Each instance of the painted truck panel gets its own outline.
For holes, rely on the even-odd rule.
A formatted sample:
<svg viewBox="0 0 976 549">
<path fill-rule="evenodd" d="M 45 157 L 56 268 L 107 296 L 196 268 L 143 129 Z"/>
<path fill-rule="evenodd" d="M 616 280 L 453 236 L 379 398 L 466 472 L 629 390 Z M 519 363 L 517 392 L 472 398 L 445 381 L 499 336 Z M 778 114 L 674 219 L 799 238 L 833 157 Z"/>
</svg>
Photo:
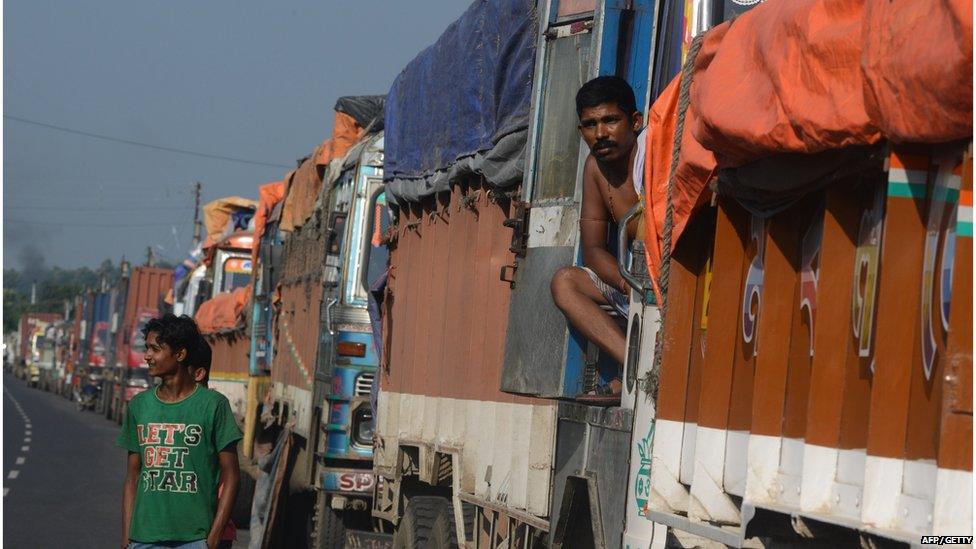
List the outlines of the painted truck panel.
<svg viewBox="0 0 976 549">
<path fill-rule="evenodd" d="M 490 193 L 474 180 L 415 207 L 401 209 L 395 245 L 391 245 L 391 277 L 384 302 L 384 346 L 387 350 L 381 373 L 375 466 L 383 475 L 393 479 L 399 446 L 416 446 L 427 456 L 439 451 L 451 456 L 461 494 L 495 502 L 539 516 L 547 516 L 555 424 L 555 404 L 551 401 L 512 395 L 500 391 L 504 338 L 511 287 L 498 276 L 501 266 L 512 263 L 511 230 L 502 225 L 511 215 L 511 201 Z M 451 270 L 452 276 L 438 286 L 434 284 L 437 272 Z"/>
<path fill-rule="evenodd" d="M 849 177 L 760 224 L 727 198 L 719 198 L 713 244 L 707 231 L 697 234 L 710 209 L 700 212 L 675 252 L 669 314 L 664 323 L 664 355 L 644 518 L 727 543 L 740 543 L 746 524 L 754 536 L 770 526 L 768 511 L 784 517 L 786 527 L 817 536 L 816 523 L 838 525 L 851 536 L 917 541 L 919 535 L 971 531 L 972 462 L 971 224 L 971 157 L 948 147 L 896 148 L 887 159 L 886 170 Z M 702 364 L 690 336 L 696 325 L 707 326 Z M 752 380 L 751 392 L 736 389 L 737 369 Z M 703 370 L 701 392 L 691 391 L 693 370 Z M 687 411 L 697 401 L 697 418 Z"/>
</svg>

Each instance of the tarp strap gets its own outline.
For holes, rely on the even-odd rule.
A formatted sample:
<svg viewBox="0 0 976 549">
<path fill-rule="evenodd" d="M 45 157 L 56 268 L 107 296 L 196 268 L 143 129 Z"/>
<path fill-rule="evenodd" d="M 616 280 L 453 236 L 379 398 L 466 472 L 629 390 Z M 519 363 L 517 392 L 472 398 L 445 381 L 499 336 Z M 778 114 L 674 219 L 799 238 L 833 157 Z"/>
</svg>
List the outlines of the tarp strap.
<svg viewBox="0 0 976 549">
<path fill-rule="evenodd" d="M 679 90 L 678 107 L 670 169 L 667 186 L 665 218 L 659 280 L 659 286 L 662 299 L 661 310 L 662 325 L 655 343 L 654 359 L 645 384 L 646 391 L 656 402 L 663 354 L 664 329 L 668 306 L 668 287 L 671 258 L 673 221 L 674 215 L 673 192 L 679 160 L 687 110 L 690 104 L 690 90 L 694 75 L 695 62 L 706 34 L 703 32 L 695 36 L 691 44 L 683 67 Z"/>
</svg>

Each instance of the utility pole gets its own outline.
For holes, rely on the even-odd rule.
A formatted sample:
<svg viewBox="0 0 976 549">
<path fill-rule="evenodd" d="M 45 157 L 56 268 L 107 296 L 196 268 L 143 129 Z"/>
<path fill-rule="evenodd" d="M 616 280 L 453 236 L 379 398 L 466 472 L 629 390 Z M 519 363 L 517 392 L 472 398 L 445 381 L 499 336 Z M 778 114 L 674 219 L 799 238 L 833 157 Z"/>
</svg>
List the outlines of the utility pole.
<svg viewBox="0 0 976 549">
<path fill-rule="evenodd" d="M 195 182 L 195 204 L 194 219 L 193 242 L 194 247 L 201 242 L 201 223 L 199 218 L 201 197 L 202 185 L 200 182 Z"/>
</svg>

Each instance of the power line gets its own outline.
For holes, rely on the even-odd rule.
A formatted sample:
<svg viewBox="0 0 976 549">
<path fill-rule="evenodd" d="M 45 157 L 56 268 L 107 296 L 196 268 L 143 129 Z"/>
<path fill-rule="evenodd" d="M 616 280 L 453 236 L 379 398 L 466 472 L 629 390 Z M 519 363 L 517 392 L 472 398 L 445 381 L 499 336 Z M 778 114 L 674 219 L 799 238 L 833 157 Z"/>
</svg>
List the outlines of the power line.
<svg viewBox="0 0 976 549">
<path fill-rule="evenodd" d="M 159 207 L 151 206 L 147 207 L 146 203 L 130 206 L 126 206 L 93 208 L 58 206 L 30 206 L 9 204 L 8 200 L 8 207 L 12 210 L 26 209 L 33 210 L 61 211 L 70 212 L 74 211 L 83 212 L 126 212 L 124 211 L 143 212 L 146 210 L 157 211 L 163 210 L 170 211 L 186 211 L 193 208 L 185 206 L 179 207 Z"/>
<path fill-rule="evenodd" d="M 122 228 L 145 227 L 168 226 L 185 224 L 181 222 L 153 223 L 136 223 L 132 224 L 118 223 L 81 223 L 31 220 L 13 219 L 5 216 L 4 221 L 16 224 L 49 225 L 55 226 L 70 227 L 101 228 Z"/>
<path fill-rule="evenodd" d="M 5 114 L 2 118 L 63 132 L 135 146 L 200 157 L 256 165 L 292 169 L 294 166 L 257 161 L 181 149 L 157 145 L 85 131 L 55 125 Z"/>
</svg>

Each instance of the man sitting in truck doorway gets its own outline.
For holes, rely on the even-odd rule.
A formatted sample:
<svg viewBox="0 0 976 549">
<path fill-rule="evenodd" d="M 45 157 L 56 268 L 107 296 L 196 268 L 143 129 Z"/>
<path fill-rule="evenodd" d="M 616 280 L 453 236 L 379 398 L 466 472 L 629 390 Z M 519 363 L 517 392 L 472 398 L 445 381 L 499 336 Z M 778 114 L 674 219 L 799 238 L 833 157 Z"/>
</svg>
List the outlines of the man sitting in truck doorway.
<svg viewBox="0 0 976 549">
<path fill-rule="evenodd" d="M 551 292 L 556 305 L 575 329 L 621 365 L 625 359 L 625 334 L 608 310 L 612 310 L 627 319 L 629 286 L 618 270 L 616 257 L 607 250 L 608 222 L 617 223 L 638 200 L 642 190 L 644 149 L 643 114 L 638 111 L 633 90 L 625 79 L 615 76 L 601 76 L 587 82 L 577 91 L 576 100 L 580 134 L 591 151 L 584 164 L 582 198 L 579 223 L 584 267 L 571 266 L 558 269 L 551 282 Z M 611 405 L 619 403 L 622 385 L 618 378 L 590 393 L 577 396 L 577 400 L 592 404 Z M 637 231 L 637 219 L 628 225 L 629 238 L 635 238 Z"/>
</svg>

